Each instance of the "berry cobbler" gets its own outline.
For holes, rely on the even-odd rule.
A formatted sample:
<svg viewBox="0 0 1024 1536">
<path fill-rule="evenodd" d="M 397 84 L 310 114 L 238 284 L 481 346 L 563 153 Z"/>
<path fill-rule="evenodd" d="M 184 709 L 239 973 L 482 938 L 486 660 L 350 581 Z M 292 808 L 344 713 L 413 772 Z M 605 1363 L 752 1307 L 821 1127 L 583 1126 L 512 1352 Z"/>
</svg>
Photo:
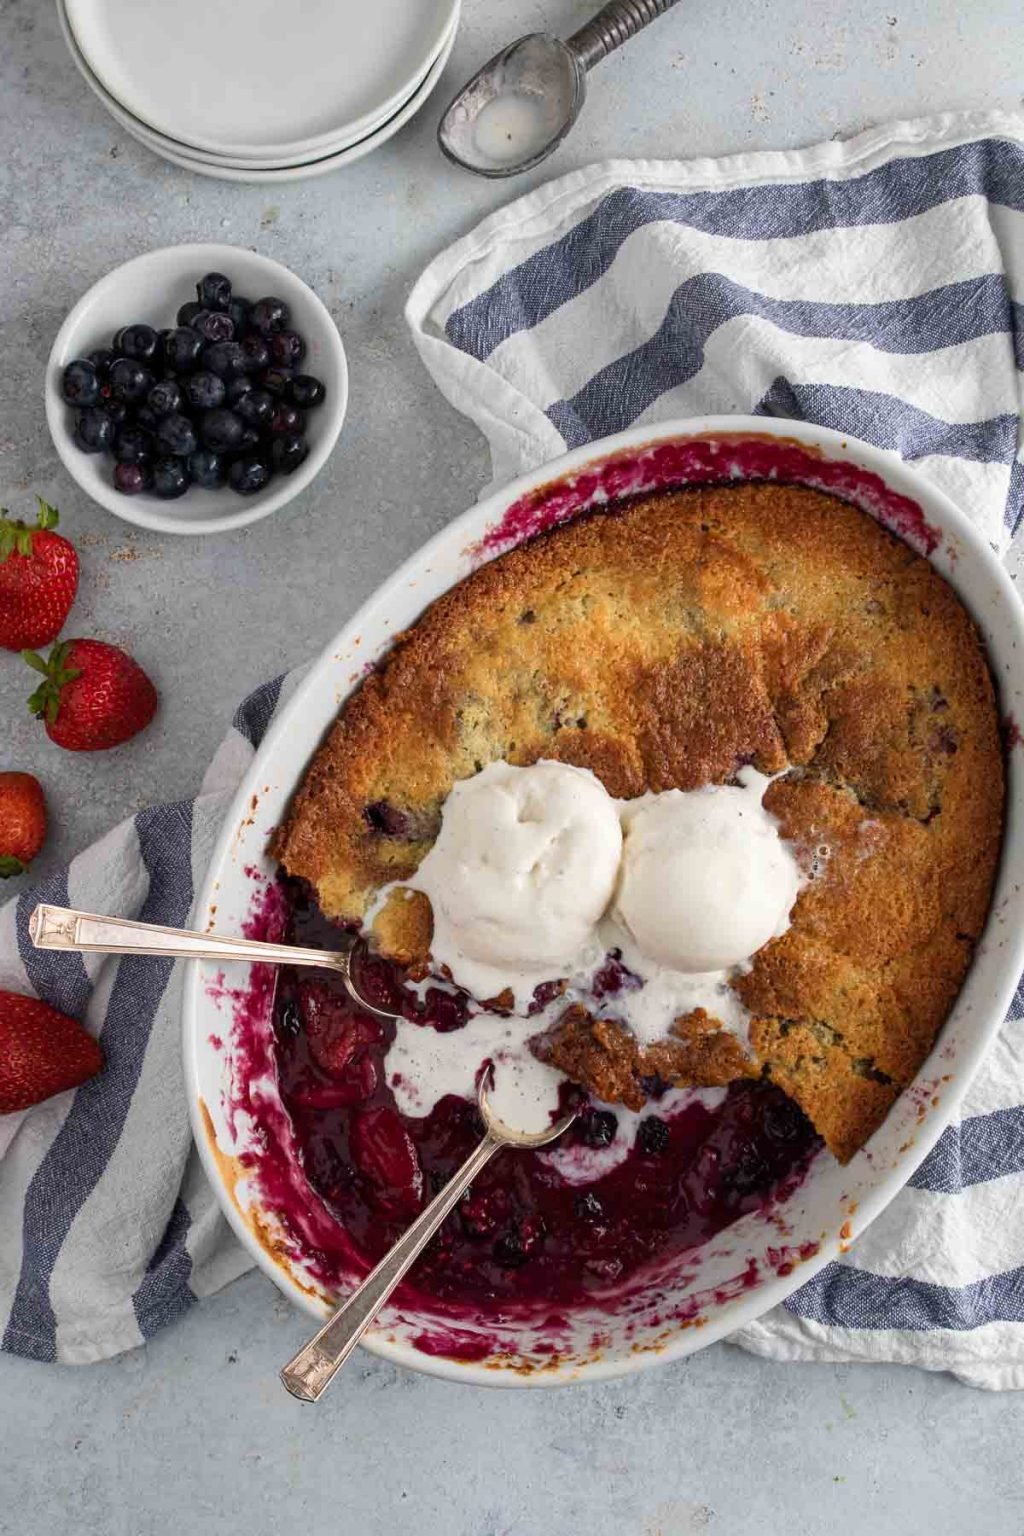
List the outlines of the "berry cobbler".
<svg viewBox="0 0 1024 1536">
<path fill-rule="evenodd" d="M 442 1298 L 582 1300 L 624 1281 L 658 1256 L 693 1247 L 796 1181 L 821 1144 L 843 1163 L 861 1148 L 918 1071 L 957 995 L 986 919 L 1001 841 L 1004 772 L 993 686 L 976 628 L 950 587 L 926 561 L 855 506 L 809 487 L 762 482 L 651 493 L 603 506 L 500 555 L 436 601 L 344 704 L 276 837 L 295 943 L 335 946 L 338 926 L 370 940 L 359 985 L 402 1017 L 390 1024 L 358 1011 L 331 979 L 285 971 L 274 1007 L 279 1080 L 309 1181 L 369 1262 L 380 1256 L 468 1153 L 480 1131 L 473 1085 L 487 1061 L 517 1114 L 547 1116 L 575 1101 L 582 1112 L 558 1145 L 494 1162 L 463 1199 L 412 1276 L 421 1291 Z"/>
</svg>

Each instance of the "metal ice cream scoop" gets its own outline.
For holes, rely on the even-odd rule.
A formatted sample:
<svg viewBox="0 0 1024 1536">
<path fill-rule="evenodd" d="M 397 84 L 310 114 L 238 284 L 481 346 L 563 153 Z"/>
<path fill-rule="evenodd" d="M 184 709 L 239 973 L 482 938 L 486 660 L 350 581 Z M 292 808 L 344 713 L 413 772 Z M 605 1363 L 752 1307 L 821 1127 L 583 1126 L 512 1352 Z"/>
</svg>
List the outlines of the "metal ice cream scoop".
<svg viewBox="0 0 1024 1536">
<path fill-rule="evenodd" d="M 678 0 L 612 0 L 566 41 L 545 33 L 528 34 L 507 46 L 485 64 L 452 101 L 441 120 L 438 131 L 439 146 L 449 159 L 469 170 L 486 177 L 507 177 L 534 167 L 551 154 L 573 126 L 586 98 L 586 72 L 675 4 Z"/>
</svg>

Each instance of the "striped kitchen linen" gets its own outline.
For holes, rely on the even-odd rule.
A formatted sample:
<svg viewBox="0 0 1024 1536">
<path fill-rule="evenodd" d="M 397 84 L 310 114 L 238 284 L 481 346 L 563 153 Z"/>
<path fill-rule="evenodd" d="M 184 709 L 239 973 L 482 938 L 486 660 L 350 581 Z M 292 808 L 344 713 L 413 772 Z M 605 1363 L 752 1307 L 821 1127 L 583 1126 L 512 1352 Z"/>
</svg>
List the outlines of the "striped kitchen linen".
<svg viewBox="0 0 1024 1536">
<path fill-rule="evenodd" d="M 1006 553 L 1024 514 L 1024 461 L 1021 427 L 1024 380 L 1024 115 L 970 114 L 899 124 L 803 152 L 744 155 L 718 161 L 606 163 L 564 177 L 505 207 L 434 261 L 414 289 L 406 311 L 420 354 L 442 391 L 487 435 L 497 484 L 599 436 L 672 417 L 743 413 L 799 418 L 840 430 L 899 453 L 958 503 L 999 551 Z M 1024 994 L 1019 990 L 1002 1034 L 951 1126 L 901 1194 L 845 1255 L 736 1339 L 754 1351 L 780 1359 L 889 1360 L 948 1370 L 979 1386 L 1024 1386 Z"/>
<path fill-rule="evenodd" d="M 898 451 L 952 495 L 1001 550 L 1024 513 L 1024 460 L 1020 447 L 1024 322 L 1024 117 L 970 115 L 902 125 L 803 152 L 698 162 L 604 164 L 556 181 L 505 209 L 434 262 L 412 292 L 408 313 L 418 347 L 442 390 L 487 433 L 498 481 L 609 431 L 669 416 L 734 411 L 805 417 Z M 83 1088 L 0 1122 L 0 1335 L 5 1349 L 40 1360 L 93 1361 L 137 1344 L 251 1264 L 223 1221 L 190 1141 L 179 1051 L 181 967 L 171 962 L 34 952 L 26 920 L 38 899 L 177 925 L 185 922 L 229 799 L 271 720 L 298 682 L 293 673 L 251 694 L 193 801 L 144 811 L 0 913 L 0 986 L 29 990 L 84 1019 L 106 1048 L 107 1071 Z M 985 1387 L 1024 1386 L 1024 995 L 1019 992 L 1004 1029 L 951 1126 L 909 1184 L 847 1254 L 738 1339 L 773 1358 L 909 1361 Z"/>
</svg>

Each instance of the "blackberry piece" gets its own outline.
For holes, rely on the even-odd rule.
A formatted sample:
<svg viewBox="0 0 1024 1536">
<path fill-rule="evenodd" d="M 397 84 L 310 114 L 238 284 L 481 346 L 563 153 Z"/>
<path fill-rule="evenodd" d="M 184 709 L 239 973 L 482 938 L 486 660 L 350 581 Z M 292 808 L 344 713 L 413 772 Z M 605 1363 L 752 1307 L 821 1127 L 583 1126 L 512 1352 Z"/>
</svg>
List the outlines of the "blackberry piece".
<svg viewBox="0 0 1024 1536">
<path fill-rule="evenodd" d="M 580 1122 L 580 1135 L 585 1145 L 596 1149 L 610 1146 L 615 1139 L 618 1128 L 617 1116 L 613 1112 L 593 1109 L 582 1116 Z"/>
<path fill-rule="evenodd" d="M 657 1156 L 664 1152 L 670 1144 L 671 1134 L 668 1124 L 658 1116 L 648 1116 L 641 1122 L 637 1137 L 637 1143 L 644 1155 Z"/>
</svg>

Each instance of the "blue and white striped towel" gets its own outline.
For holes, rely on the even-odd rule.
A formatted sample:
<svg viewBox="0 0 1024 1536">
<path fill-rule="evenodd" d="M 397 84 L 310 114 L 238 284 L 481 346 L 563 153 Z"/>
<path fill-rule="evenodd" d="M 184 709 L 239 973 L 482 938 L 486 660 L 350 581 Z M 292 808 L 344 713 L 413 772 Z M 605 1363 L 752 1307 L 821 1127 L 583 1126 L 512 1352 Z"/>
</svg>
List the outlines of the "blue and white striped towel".
<svg viewBox="0 0 1024 1536">
<path fill-rule="evenodd" d="M 751 410 L 810 418 L 900 451 L 950 492 L 1002 550 L 1024 512 L 1024 466 L 1019 445 L 1024 344 L 1024 118 L 982 115 L 899 126 L 803 153 L 744 157 L 716 162 L 604 165 L 560 179 L 498 214 L 436 261 L 414 289 L 408 313 L 417 343 L 438 384 L 489 436 L 497 480 L 630 423 L 683 414 Z M 184 921 L 227 799 L 276 709 L 294 686 L 295 676 L 269 684 L 246 701 L 195 802 L 144 812 L 0 915 L 0 985 L 34 989 L 101 1032 L 109 1067 L 92 1085 L 0 1124 L 0 1327 L 5 1348 L 43 1360 L 90 1361 L 129 1347 L 246 1268 L 190 1149 L 178 1054 L 179 977 L 173 965 L 33 953 L 26 918 L 37 898 L 177 924 Z M 1006 1026 L 953 1125 L 905 1190 L 853 1249 L 737 1341 L 777 1359 L 896 1360 L 949 1371 L 978 1386 L 1024 1387 L 1024 992 L 1019 992 Z"/>
</svg>

